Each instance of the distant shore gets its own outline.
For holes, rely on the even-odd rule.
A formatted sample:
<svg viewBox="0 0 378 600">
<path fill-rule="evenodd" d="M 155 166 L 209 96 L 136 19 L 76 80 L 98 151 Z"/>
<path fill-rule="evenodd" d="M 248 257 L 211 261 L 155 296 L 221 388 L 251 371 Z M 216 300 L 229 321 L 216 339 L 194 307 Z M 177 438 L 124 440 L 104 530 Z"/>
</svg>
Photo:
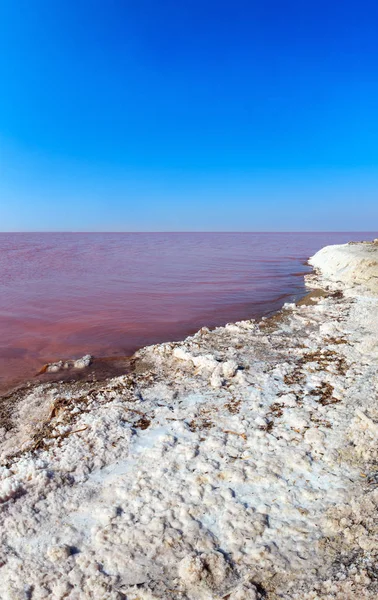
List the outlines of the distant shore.
<svg viewBox="0 0 378 600">
<path fill-rule="evenodd" d="M 377 446 L 378 426 L 377 391 L 378 371 L 378 242 L 327 246 L 310 260 L 315 272 L 305 278 L 310 294 L 296 305 L 287 303 L 280 312 L 259 322 L 248 320 L 200 331 L 185 340 L 141 348 L 131 359 L 128 373 L 104 381 L 50 382 L 23 389 L 8 397 L 2 423 L 0 488 L 1 518 L 0 596 L 5 599 L 21 598 L 28 587 L 36 600 L 44 598 L 138 600 L 170 599 L 175 600 L 258 600 L 374 599 L 378 596 L 376 521 L 378 502 Z"/>
</svg>

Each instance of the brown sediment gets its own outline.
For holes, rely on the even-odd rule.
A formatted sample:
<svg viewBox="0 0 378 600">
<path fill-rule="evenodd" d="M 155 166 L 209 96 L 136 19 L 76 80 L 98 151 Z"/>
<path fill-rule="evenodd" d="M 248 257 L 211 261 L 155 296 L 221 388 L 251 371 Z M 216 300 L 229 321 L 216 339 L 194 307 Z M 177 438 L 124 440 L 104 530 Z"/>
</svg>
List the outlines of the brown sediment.
<svg viewBox="0 0 378 600">
<path fill-rule="evenodd" d="M 46 365 L 36 374 L 35 378 L 42 382 L 69 381 L 67 382 L 86 381 L 103 381 L 106 379 L 126 374 L 131 370 L 130 364 L 131 356 L 111 356 L 109 357 L 93 358 L 91 364 L 84 368 L 72 368 L 52 373 L 47 372 L 48 365 Z"/>
<path fill-rule="evenodd" d="M 132 357 L 128 356 L 112 356 L 106 357 L 94 358 L 89 366 L 81 369 L 74 368 L 66 369 L 52 373 L 48 372 L 49 363 L 47 363 L 34 375 L 33 379 L 9 385 L 0 391 L 0 406 L 4 399 L 17 393 L 18 391 L 26 389 L 37 384 L 44 383 L 69 382 L 71 383 L 78 382 L 96 381 L 100 382 L 110 378 L 126 374 L 133 370 L 131 363 Z"/>
<path fill-rule="evenodd" d="M 296 306 L 312 306 L 319 300 L 330 296 L 336 299 L 340 299 L 344 296 L 342 291 L 331 292 L 320 288 L 312 289 L 312 290 L 295 302 Z M 263 317 L 259 322 L 260 327 L 268 332 L 275 330 L 284 320 L 286 316 L 286 312 L 284 308 L 267 317 Z"/>
<path fill-rule="evenodd" d="M 245 440 L 247 440 L 247 437 L 245 433 L 240 433 L 235 431 L 229 430 L 223 430 L 223 433 L 228 434 L 235 435 L 240 437 Z"/>
<path fill-rule="evenodd" d="M 320 404 L 324 406 L 331 404 L 339 403 L 341 401 L 333 396 L 334 391 L 334 387 L 330 384 L 324 381 L 323 383 L 310 392 L 308 394 L 315 396 Z"/>
<path fill-rule="evenodd" d="M 318 288 L 320 289 L 315 289 L 306 294 L 305 296 L 298 301 L 296 303 L 297 306 L 306 306 L 313 305 L 314 302 L 322 298 L 324 298 L 330 295 L 330 293 L 325 290 Z"/>
<path fill-rule="evenodd" d="M 270 406 L 270 411 L 269 411 L 273 416 L 278 417 L 282 416 L 284 407 L 284 405 L 276 402 Z"/>
<path fill-rule="evenodd" d="M 260 328 L 267 331 L 268 332 L 275 330 L 278 325 L 284 320 L 284 315 L 282 311 L 279 312 L 269 317 L 263 319 L 259 324 Z"/>
<path fill-rule="evenodd" d="M 315 351 L 305 353 L 301 360 L 302 363 L 306 363 L 311 362 L 317 363 L 316 371 L 320 371 L 327 370 L 327 366 L 334 366 L 338 374 L 345 375 L 348 368 L 347 364 L 344 357 L 339 355 L 336 351 L 328 349 L 323 350 Z"/>
<path fill-rule="evenodd" d="M 144 416 L 137 421 L 133 423 L 133 428 L 135 428 L 143 430 L 147 429 L 150 425 L 151 424 L 151 420 Z"/>
<path fill-rule="evenodd" d="M 258 323 L 260 328 L 267 331 L 268 333 L 273 331 L 283 322 L 287 315 L 287 311 L 283 308 L 282 309 L 267 317 L 263 317 Z M 298 306 L 310 306 L 314 304 L 318 299 L 324 298 L 330 295 L 329 292 L 322 289 L 314 289 L 308 293 L 294 304 Z"/>
<path fill-rule="evenodd" d="M 224 405 L 224 406 L 231 414 L 235 414 L 239 413 L 240 410 L 241 400 L 237 400 L 234 398 L 232 398 L 229 402 Z"/>
<path fill-rule="evenodd" d="M 88 367 L 81 369 L 73 369 L 52 373 L 47 373 L 47 365 L 31 380 L 9 388 L 0 393 L 0 427 L 7 431 L 12 430 L 15 425 L 14 421 L 15 407 L 21 400 L 37 386 L 42 384 L 62 386 L 62 396 L 67 385 L 77 387 L 82 390 L 83 396 L 89 397 L 106 381 L 118 376 L 131 374 L 142 375 L 151 369 L 151 365 L 129 356 L 111 357 L 95 358 Z M 70 403 L 67 399 L 63 400 L 58 398 L 51 408 L 48 422 L 55 417 Z M 37 436 L 41 435 L 40 431 Z"/>
</svg>

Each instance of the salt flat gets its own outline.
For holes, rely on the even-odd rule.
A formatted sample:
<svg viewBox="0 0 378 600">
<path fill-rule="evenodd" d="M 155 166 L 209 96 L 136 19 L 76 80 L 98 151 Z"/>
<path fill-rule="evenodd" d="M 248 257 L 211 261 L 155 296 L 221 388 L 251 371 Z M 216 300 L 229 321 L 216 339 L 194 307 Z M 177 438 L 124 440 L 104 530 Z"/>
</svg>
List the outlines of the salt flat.
<svg viewBox="0 0 378 600">
<path fill-rule="evenodd" d="M 183 341 L 147 347 L 135 354 L 132 373 L 98 384 L 46 384 L 29 388 L 7 401 L 11 409 L 4 424 L 0 449 L 2 459 L 0 491 L 1 515 L 0 597 L 5 600 L 24 598 L 141 600 L 166 599 L 212 600 L 295 599 L 299 600 L 364 598 L 375 599 L 378 594 L 377 546 L 378 468 L 378 243 L 327 246 L 310 260 L 316 271 L 306 279 L 309 288 L 325 290 L 299 305 L 287 304 L 278 315 L 260 322 L 244 321 L 209 330 L 205 328 Z"/>
</svg>

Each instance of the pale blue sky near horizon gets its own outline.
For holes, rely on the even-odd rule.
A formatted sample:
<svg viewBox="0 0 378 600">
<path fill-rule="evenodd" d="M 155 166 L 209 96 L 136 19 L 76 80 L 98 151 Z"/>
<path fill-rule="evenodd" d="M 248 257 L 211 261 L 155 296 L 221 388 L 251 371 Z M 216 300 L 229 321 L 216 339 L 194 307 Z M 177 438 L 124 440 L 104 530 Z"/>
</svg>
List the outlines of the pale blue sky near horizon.
<svg viewBox="0 0 378 600">
<path fill-rule="evenodd" d="M 377 229 L 378 219 L 378 4 L 372 0 L 306 3 L 299 0 L 228 1 L 194 0 L 185 6 L 172 0 L 102 1 L 2 0 L 0 12 L 0 231 L 369 231 Z"/>
</svg>

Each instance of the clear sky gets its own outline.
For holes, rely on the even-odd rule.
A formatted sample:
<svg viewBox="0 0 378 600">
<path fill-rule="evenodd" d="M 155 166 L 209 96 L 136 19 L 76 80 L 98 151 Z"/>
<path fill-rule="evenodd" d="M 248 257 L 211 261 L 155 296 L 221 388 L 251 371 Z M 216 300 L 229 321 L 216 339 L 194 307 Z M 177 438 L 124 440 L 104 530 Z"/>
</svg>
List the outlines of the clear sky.
<svg viewBox="0 0 378 600">
<path fill-rule="evenodd" d="M 375 230 L 378 225 L 378 0 L 187 0 L 0 0 L 0 230 L 241 230 L 245 231 L 302 230 Z"/>
</svg>

